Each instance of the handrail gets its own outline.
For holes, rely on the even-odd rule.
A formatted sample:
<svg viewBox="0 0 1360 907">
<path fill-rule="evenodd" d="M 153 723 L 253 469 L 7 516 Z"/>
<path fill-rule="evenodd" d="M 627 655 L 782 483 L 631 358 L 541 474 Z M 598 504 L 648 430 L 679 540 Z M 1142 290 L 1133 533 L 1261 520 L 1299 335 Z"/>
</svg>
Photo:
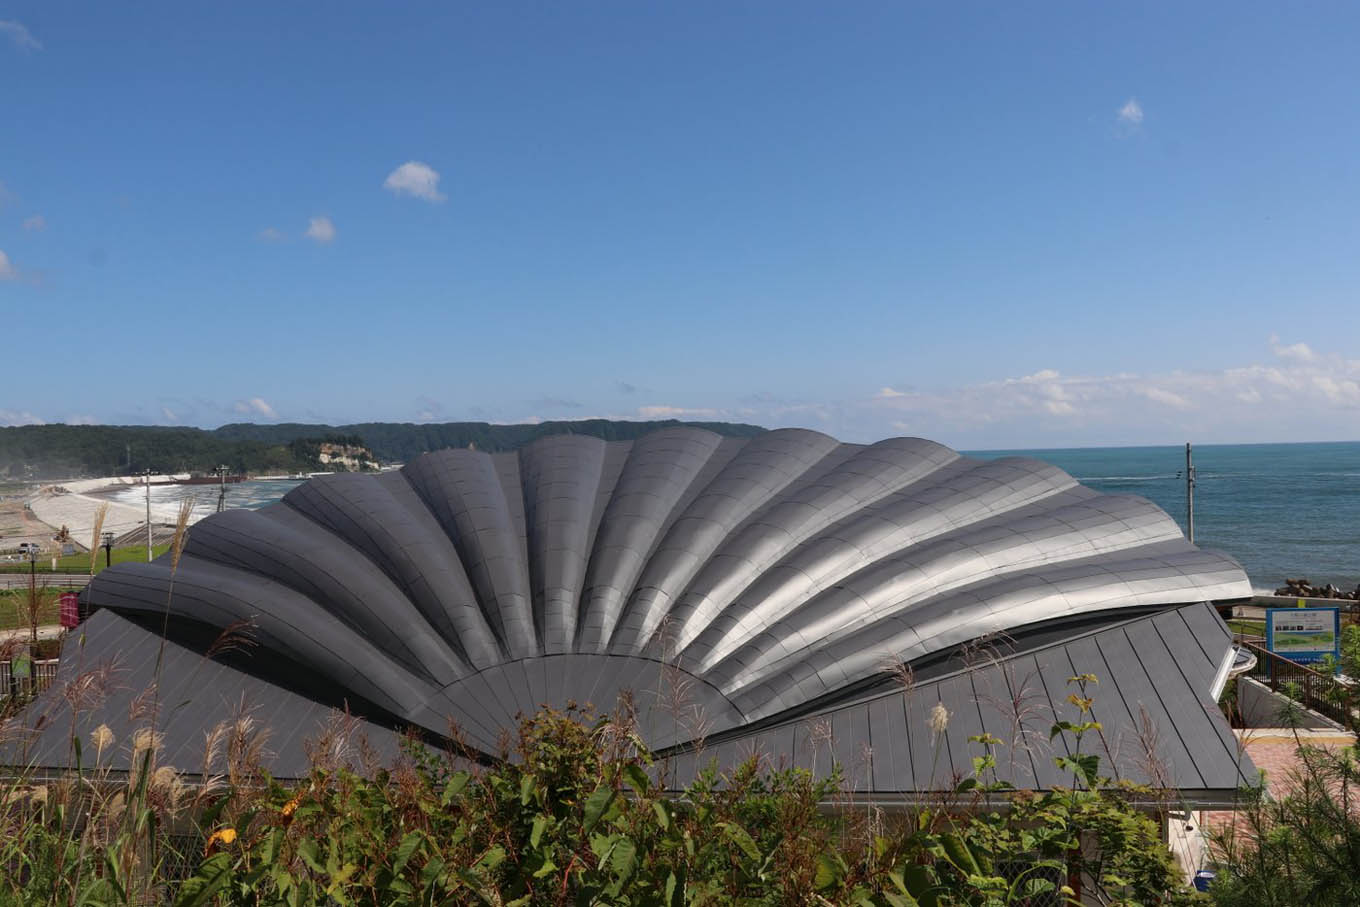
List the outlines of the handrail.
<svg viewBox="0 0 1360 907">
<path fill-rule="evenodd" d="M 30 673 L 27 677 L 14 675 L 12 668 L 13 661 L 0 661 L 0 699 L 15 695 L 34 695 L 46 689 L 54 682 L 58 671 L 59 659 L 33 659 L 30 663 Z"/>
<path fill-rule="evenodd" d="M 1272 692 L 1280 692 L 1281 687 L 1290 687 L 1294 692 L 1290 695 L 1304 706 L 1349 728 L 1358 726 L 1352 708 L 1353 693 L 1349 686 L 1330 676 L 1288 659 L 1261 646 L 1245 641 L 1241 643 L 1257 656 L 1257 664 L 1245 675 L 1268 684 Z"/>
</svg>

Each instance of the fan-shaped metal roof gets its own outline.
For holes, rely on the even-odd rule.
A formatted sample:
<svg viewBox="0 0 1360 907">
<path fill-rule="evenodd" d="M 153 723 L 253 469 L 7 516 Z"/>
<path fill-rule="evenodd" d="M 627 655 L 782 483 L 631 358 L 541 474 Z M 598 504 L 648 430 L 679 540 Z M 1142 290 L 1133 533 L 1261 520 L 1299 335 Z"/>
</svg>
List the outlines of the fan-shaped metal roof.
<svg viewBox="0 0 1360 907">
<path fill-rule="evenodd" d="M 270 507 L 211 515 L 193 527 L 176 571 L 166 555 L 149 564 L 122 564 L 101 573 L 86 590 L 85 603 L 137 620 L 167 621 L 181 642 L 249 621 L 259 648 L 240 667 L 280 685 L 342 703 L 388 726 L 411 724 L 441 735 L 452 716 L 472 744 L 490 753 L 520 713 L 571 701 L 611 706 L 623 690 L 634 695 L 643 732 L 654 748 L 687 743 L 697 732 L 681 715 L 702 714 L 704 731 L 714 733 L 834 707 L 880 680 L 888 662 L 919 662 L 980 637 L 1108 614 L 1123 620 L 1145 608 L 1250 596 L 1247 577 L 1232 558 L 1193 547 L 1166 513 L 1142 498 L 1095 493 L 1053 466 L 1027 458 L 972 459 L 927 440 L 898 438 L 867 445 L 845 444 L 818 432 L 788 429 L 739 440 L 695 429 L 675 427 L 627 443 L 558 435 L 505 454 L 452 449 L 423 455 L 397 472 L 313 478 Z"/>
</svg>

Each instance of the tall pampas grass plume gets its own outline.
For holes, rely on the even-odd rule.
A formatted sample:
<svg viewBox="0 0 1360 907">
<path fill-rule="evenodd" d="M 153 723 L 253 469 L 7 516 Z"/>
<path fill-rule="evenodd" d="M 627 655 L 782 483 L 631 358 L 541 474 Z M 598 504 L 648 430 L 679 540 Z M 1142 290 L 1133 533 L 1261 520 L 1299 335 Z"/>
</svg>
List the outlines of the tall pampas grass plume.
<svg viewBox="0 0 1360 907">
<path fill-rule="evenodd" d="M 101 539 L 103 526 L 110 506 L 107 501 L 99 505 L 95 512 L 90 548 L 90 568 L 89 573 L 92 577 L 96 573 L 97 561 L 97 555 Z"/>
</svg>

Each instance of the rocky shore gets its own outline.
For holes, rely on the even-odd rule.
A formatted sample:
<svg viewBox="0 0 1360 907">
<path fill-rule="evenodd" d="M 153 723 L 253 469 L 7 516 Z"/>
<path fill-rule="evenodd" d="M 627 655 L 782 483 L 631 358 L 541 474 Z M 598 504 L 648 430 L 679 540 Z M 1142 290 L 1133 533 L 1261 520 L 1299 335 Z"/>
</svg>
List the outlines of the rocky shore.
<svg viewBox="0 0 1360 907">
<path fill-rule="evenodd" d="M 1307 578 L 1286 579 L 1285 585 L 1275 590 L 1275 595 L 1286 597 L 1320 598 L 1353 601 L 1360 601 L 1360 586 L 1351 592 L 1346 592 L 1330 583 L 1320 586 L 1313 586 Z"/>
</svg>

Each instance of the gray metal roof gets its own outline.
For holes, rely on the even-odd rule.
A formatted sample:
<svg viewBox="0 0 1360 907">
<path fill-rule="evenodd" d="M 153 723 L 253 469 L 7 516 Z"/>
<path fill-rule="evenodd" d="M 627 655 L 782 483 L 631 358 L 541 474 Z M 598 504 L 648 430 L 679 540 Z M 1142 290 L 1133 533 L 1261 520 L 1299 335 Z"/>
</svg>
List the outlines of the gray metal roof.
<svg viewBox="0 0 1360 907">
<path fill-rule="evenodd" d="M 635 693 L 642 733 L 656 749 L 686 743 L 696 732 L 676 712 L 700 709 L 709 732 L 729 731 L 846 701 L 881 676 L 885 662 L 926 660 L 986 634 L 1134 609 L 1250 596 L 1246 575 L 1231 557 L 1194 548 L 1164 511 L 1140 497 L 1097 494 L 1051 465 L 1027 458 L 971 459 L 925 439 L 896 438 L 869 445 L 844 444 L 817 432 L 786 428 L 743 440 L 675 427 L 627 443 L 558 435 L 506 454 L 451 449 L 422 456 L 395 473 L 317 477 L 266 508 L 213 515 L 194 526 L 172 584 L 170 560 L 116 566 L 99 574 L 85 592 L 85 603 L 129 615 L 169 615 L 172 634 L 250 621 L 260 648 L 243 669 L 314 697 L 316 687 L 389 725 L 407 723 L 441 734 L 453 718 L 474 745 L 489 753 L 522 712 L 573 701 L 610 707 L 623 689 Z"/>
<path fill-rule="evenodd" d="M 72 736 L 80 739 L 82 766 L 128 772 L 137 730 L 155 727 L 163 743 L 155 764 L 173 767 L 186 776 L 225 772 L 224 752 L 205 764 L 205 746 L 209 736 L 220 724 L 259 740 L 264 764 L 278 778 L 306 777 L 318 746 L 325 746 L 337 763 L 359 768 L 369 756 L 387 765 L 399 754 L 400 736 L 394 731 L 351 716 L 241 672 L 173 642 L 162 643 L 161 636 L 109 611 L 100 611 L 74 632 L 65 645 L 55 682 L 22 713 L 20 725 L 9 727 L 0 754 L 5 764 L 30 767 L 40 775 L 76 765 Z M 91 732 L 105 724 L 114 736 L 111 746 L 97 756 Z M 160 679 L 159 702 L 153 697 L 156 676 Z"/>
<path fill-rule="evenodd" d="M 771 766 L 798 767 L 825 774 L 834 762 L 841 765 L 849 794 L 886 805 L 914 801 L 973 776 L 973 758 L 984 755 L 984 746 L 969 739 L 988 732 L 1003 742 L 996 750 L 999 777 L 1024 790 L 1072 786 L 1071 774 L 1058 770 L 1053 757 L 1071 753 L 1077 742 L 1069 732 L 1050 740 L 1050 729 L 1057 720 L 1081 721 L 1080 712 L 1066 697 L 1079 690 L 1069 679 L 1088 672 L 1097 678 L 1087 691 L 1094 700 L 1092 716 L 1103 728 L 1082 738 L 1083 751 L 1097 754 L 1108 777 L 1182 792 L 1194 806 L 1230 805 L 1243 785 L 1257 784 L 1257 771 L 1228 726 L 1211 693 L 1214 679 L 1231 650 L 1231 634 L 1209 604 L 1198 604 L 1126 621 L 1116 626 L 1029 651 L 1010 653 L 1005 645 L 961 660 L 950 675 L 859 699 L 855 703 L 750 732 L 721 735 L 699 747 L 680 747 L 663 756 L 668 785 L 682 789 L 708 764 L 727 771 L 755 755 Z M 929 715 L 938 702 L 949 714 L 948 728 L 938 736 L 931 733 Z"/>
</svg>

